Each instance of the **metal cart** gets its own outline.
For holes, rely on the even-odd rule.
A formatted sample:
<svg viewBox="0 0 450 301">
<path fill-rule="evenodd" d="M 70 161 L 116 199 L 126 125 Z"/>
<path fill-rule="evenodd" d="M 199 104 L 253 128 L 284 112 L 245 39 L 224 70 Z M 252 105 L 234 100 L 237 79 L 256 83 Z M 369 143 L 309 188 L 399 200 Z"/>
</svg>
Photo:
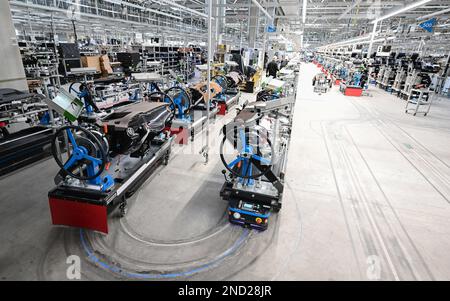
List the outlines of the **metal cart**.
<svg viewBox="0 0 450 301">
<path fill-rule="evenodd" d="M 426 90 L 412 89 L 408 97 L 405 109 L 405 113 L 408 113 L 410 111 L 414 111 L 413 115 L 416 116 L 417 113 L 421 113 L 425 116 L 429 113 L 432 102 L 432 97 L 430 97 L 430 91 Z M 423 108 L 422 110 L 420 109 Z"/>
</svg>

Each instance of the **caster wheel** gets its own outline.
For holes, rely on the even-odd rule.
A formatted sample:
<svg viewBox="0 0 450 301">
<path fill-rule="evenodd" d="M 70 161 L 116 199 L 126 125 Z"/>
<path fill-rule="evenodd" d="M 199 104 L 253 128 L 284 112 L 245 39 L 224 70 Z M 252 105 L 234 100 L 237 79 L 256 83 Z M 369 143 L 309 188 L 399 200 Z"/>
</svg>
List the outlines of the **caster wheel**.
<svg viewBox="0 0 450 301">
<path fill-rule="evenodd" d="M 416 113 L 414 113 L 413 116 L 416 116 Z"/>
<path fill-rule="evenodd" d="M 427 116 L 427 113 L 425 113 L 424 116 Z"/>
<path fill-rule="evenodd" d="M 128 210 L 126 203 L 121 203 L 119 207 L 119 215 L 121 218 L 125 217 Z"/>
<path fill-rule="evenodd" d="M 169 155 L 166 155 L 163 160 L 162 164 L 166 166 L 168 165 L 169 161 Z"/>
</svg>

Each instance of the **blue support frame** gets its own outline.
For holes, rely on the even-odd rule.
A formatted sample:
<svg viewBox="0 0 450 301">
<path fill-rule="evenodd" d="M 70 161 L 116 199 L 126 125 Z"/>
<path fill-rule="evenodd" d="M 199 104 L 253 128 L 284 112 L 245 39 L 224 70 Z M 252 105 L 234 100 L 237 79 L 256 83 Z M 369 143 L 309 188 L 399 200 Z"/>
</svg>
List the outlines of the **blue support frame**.
<svg viewBox="0 0 450 301">
<path fill-rule="evenodd" d="M 238 132 L 241 140 L 242 148 L 239 154 L 236 159 L 231 162 L 228 166 L 231 170 L 236 164 L 241 163 L 242 165 L 240 170 L 243 177 L 239 178 L 239 182 L 246 186 L 250 186 L 254 184 L 254 179 L 247 178 L 252 175 L 252 164 L 250 160 L 254 159 L 264 164 L 269 165 L 270 161 L 266 159 L 255 154 L 252 146 L 247 144 L 244 130 L 242 129 Z"/>
<path fill-rule="evenodd" d="M 82 146 L 78 146 L 74 137 L 70 129 L 65 129 L 69 140 L 72 145 L 72 154 L 68 161 L 64 165 L 64 169 L 68 169 L 76 163 L 77 161 L 86 160 L 90 162 L 90 164 L 88 164 L 87 171 L 89 177 L 95 175 L 98 171 L 98 169 L 102 162 L 100 159 L 93 157 L 88 154 L 88 150 Z M 114 185 L 114 180 L 111 175 L 108 174 L 103 177 L 99 176 L 95 177 L 94 179 L 88 180 L 89 183 L 95 185 L 100 185 L 103 192 L 107 190 Z"/>
<path fill-rule="evenodd" d="M 180 119 L 184 120 L 191 121 L 191 119 L 190 115 L 185 115 L 184 112 L 185 110 L 189 109 L 188 106 L 184 105 L 183 102 L 183 97 L 182 93 L 180 93 L 175 97 L 173 98 L 173 102 L 174 102 L 178 110 L 177 118 Z M 165 101 L 169 103 L 171 101 Z"/>
</svg>

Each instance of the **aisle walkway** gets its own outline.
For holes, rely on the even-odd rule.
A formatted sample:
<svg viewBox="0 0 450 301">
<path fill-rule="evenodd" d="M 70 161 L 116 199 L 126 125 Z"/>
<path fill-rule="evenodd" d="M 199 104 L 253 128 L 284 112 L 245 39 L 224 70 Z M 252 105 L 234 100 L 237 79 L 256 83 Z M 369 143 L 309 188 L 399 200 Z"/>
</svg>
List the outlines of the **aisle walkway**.
<svg viewBox="0 0 450 301">
<path fill-rule="evenodd" d="M 435 103 L 427 117 L 408 115 L 404 113 L 404 102 L 378 88 L 370 87 L 371 97 L 352 98 L 343 96 L 335 86 L 329 93 L 319 95 L 312 92 L 311 79 L 319 71 L 313 64 L 304 64 L 301 68 L 299 98 L 296 105 L 292 138 L 287 174 L 288 188 L 284 197 L 285 206 L 279 215 L 280 225 L 277 240 L 259 262 L 242 274 L 237 279 L 257 279 L 269 268 L 278 270 L 272 279 L 283 280 L 351 280 L 356 279 L 409 280 L 450 279 L 450 161 L 450 103 L 444 101 Z"/>
</svg>

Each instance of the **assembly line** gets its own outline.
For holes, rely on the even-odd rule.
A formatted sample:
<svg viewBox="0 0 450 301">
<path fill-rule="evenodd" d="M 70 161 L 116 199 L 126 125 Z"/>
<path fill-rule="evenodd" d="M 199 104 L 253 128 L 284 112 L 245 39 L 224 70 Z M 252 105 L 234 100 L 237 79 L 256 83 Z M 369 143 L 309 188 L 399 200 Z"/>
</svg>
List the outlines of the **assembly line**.
<svg viewBox="0 0 450 301">
<path fill-rule="evenodd" d="M 450 279 L 450 101 L 450 16 L 446 0 L 357 1 L 307 0 L 284 1 L 258 0 L 9 0 L 0 2 L 0 55 L 2 62 L 0 77 L 0 281 L 67 281 L 69 286 L 88 281 L 122 281 L 112 291 L 119 291 L 121 286 L 147 284 L 151 297 L 162 291 L 168 298 L 176 295 L 209 298 L 217 296 L 280 297 L 280 292 L 293 292 L 303 297 L 303 289 L 290 281 L 425 281 Z M 329 285 L 339 289 L 346 286 L 338 282 Z M 316 293 L 328 291 L 312 284 Z"/>
</svg>

